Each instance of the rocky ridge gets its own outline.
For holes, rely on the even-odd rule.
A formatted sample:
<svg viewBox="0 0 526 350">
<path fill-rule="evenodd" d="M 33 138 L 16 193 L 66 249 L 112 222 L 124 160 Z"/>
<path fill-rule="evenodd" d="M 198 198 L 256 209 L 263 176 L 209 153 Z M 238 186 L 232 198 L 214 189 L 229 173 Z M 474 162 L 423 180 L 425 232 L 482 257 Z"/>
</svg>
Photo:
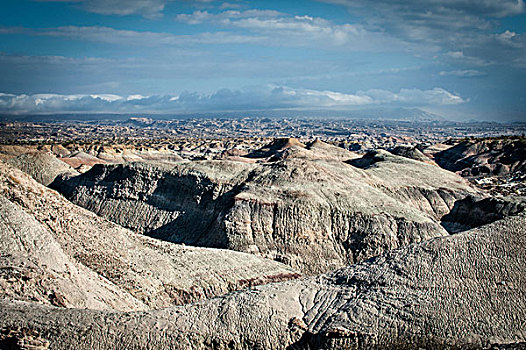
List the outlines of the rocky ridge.
<svg viewBox="0 0 526 350">
<path fill-rule="evenodd" d="M 467 139 L 434 155 L 435 160 L 439 166 L 458 173 L 467 178 L 475 184 L 495 194 L 512 195 L 526 195 L 526 138 L 517 136 L 506 137 L 481 139 Z"/>
<path fill-rule="evenodd" d="M 434 164 L 430 157 L 427 156 L 423 153 L 416 147 L 406 146 L 398 146 L 389 150 L 390 153 L 408 158 L 425 162 L 432 164 Z"/>
<path fill-rule="evenodd" d="M 526 236 L 523 229 L 526 222 L 526 215 L 520 214 L 455 235 L 437 238 L 381 254 L 377 257 L 318 277 L 266 285 L 189 305 L 139 313 L 121 313 L 36 306 L 22 302 L 0 301 L 0 314 L 5 334 L 10 334 L 11 340 L 28 333 L 58 349 L 75 348 L 91 348 L 96 343 L 98 349 L 128 348 L 137 349 L 171 348 L 176 349 L 246 349 L 251 348 L 274 349 L 360 349 L 381 348 L 385 349 L 500 348 L 524 348 L 526 340 Z"/>
<path fill-rule="evenodd" d="M 52 155 L 40 152 L 35 152 L 33 153 L 25 153 L 13 158 L 8 159 L 7 163 L 23 171 L 31 176 L 40 183 L 46 186 L 53 182 L 57 176 L 61 175 L 68 177 L 79 175 L 77 171 L 67 164 L 61 161 Z"/>
<path fill-rule="evenodd" d="M 244 157 L 256 161 L 242 162 L 226 160 L 214 160 L 158 165 L 139 163 L 116 165 L 96 165 L 85 174 L 69 179 L 58 179 L 51 185 L 73 202 L 115 222 L 144 234 L 169 241 L 194 245 L 225 248 L 251 253 L 284 262 L 308 274 L 324 272 L 377 255 L 386 250 L 448 234 L 440 224 L 440 219 L 451 211 L 456 201 L 478 192 L 459 176 L 422 162 L 393 155 L 385 151 L 371 152 L 362 157 L 354 153 L 317 141 L 305 146 L 296 140 L 287 139 L 277 141 Z"/>
<path fill-rule="evenodd" d="M 517 196 L 501 197 L 488 197 L 484 198 L 476 196 L 469 196 L 456 202 L 450 213 L 442 217 L 442 225 L 447 228 L 451 232 L 459 232 L 490 223 L 504 218 L 508 216 L 512 216 L 526 211 L 526 197 Z"/>
<path fill-rule="evenodd" d="M 251 255 L 231 251 L 189 247 L 159 241 L 127 230 L 69 202 L 58 193 L 39 184 L 26 174 L 0 161 L 0 298 L 28 301 L 71 308 L 107 309 L 122 310 L 146 310 L 197 301 L 254 285 L 299 277 L 298 273 L 285 265 Z"/>
</svg>

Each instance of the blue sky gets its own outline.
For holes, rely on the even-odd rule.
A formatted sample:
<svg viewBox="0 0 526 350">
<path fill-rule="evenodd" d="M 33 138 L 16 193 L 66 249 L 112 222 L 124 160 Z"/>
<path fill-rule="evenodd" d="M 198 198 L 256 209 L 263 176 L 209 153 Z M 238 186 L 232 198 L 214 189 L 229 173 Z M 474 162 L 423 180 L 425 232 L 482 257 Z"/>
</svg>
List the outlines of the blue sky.
<svg viewBox="0 0 526 350">
<path fill-rule="evenodd" d="M 294 109 L 344 110 L 385 107 L 416 107 L 455 119 L 526 120 L 526 6 L 523 0 L 425 0 L 419 1 L 357 0 L 282 1 L 88 0 L 1 0 L 0 8 L 0 113 L 97 112 L 150 113 L 174 113 L 239 110 Z"/>
</svg>

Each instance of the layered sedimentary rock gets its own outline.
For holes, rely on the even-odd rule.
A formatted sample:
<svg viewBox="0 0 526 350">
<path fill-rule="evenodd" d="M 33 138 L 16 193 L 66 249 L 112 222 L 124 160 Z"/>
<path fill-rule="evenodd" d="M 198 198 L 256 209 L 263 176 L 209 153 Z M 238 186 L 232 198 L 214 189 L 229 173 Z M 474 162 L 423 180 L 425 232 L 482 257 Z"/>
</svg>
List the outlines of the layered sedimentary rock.
<svg viewBox="0 0 526 350">
<path fill-rule="evenodd" d="M 423 153 L 416 147 L 406 146 L 398 146 L 391 149 L 390 148 L 390 153 L 408 158 L 425 162 L 432 163 L 431 159 L 428 157 Z"/>
<path fill-rule="evenodd" d="M 469 139 L 459 143 L 452 147 L 435 154 L 434 158 L 441 167 L 454 171 L 467 178 L 477 186 L 494 195 L 509 196 L 526 196 L 526 138 L 517 136 L 508 136 L 508 137 L 477 139 Z"/>
<path fill-rule="evenodd" d="M 526 197 L 517 196 L 505 197 L 489 197 L 483 198 L 476 196 L 469 196 L 456 202 L 450 213 L 442 217 L 442 225 L 447 228 L 449 232 L 458 232 L 490 223 L 494 221 L 526 211 Z"/>
<path fill-rule="evenodd" d="M 63 309 L 20 302 L 0 301 L 0 317 L 4 342 L 27 338 L 57 349 L 90 349 L 96 344 L 97 349 L 156 349 L 160 348 L 183 349 L 285 349 L 398 349 L 489 348 L 496 343 L 501 348 L 521 348 L 526 344 L 526 238 L 524 231 L 526 216 L 519 214 L 460 234 L 438 238 L 385 253 L 373 259 L 318 277 L 266 285 L 189 305 L 139 313 L 126 313 Z"/>
<path fill-rule="evenodd" d="M 312 274 L 327 271 L 374 256 L 384 251 L 431 238 L 449 234 L 440 224 L 440 219 L 450 211 L 456 201 L 476 192 L 470 185 L 457 175 L 425 163 L 393 155 L 385 151 L 372 152 L 361 158 L 357 154 L 317 141 L 306 146 L 295 140 L 280 140 L 246 156 L 252 162 L 244 162 L 224 160 L 198 161 L 172 165 L 157 165 L 138 163 L 119 165 L 95 165 L 89 172 L 74 178 L 55 181 L 52 186 L 73 202 L 117 223 L 150 236 L 174 242 L 202 246 L 227 248 L 255 254 L 284 262 L 306 273 Z"/>
<path fill-rule="evenodd" d="M 504 138 L 474 139 L 466 140 L 455 146 L 435 154 L 435 161 L 442 167 L 449 170 L 462 173 L 465 176 L 492 175 L 505 175 L 517 172 L 526 172 L 526 140 L 522 137 L 502 137 Z"/>
<path fill-rule="evenodd" d="M 71 308 L 130 310 L 145 310 L 190 302 L 259 284 L 298 277 L 297 272 L 282 264 L 251 255 L 231 251 L 186 247 L 156 240 L 127 230 L 69 202 L 58 193 L 37 183 L 26 174 L 0 161 L 0 298 L 29 301 Z"/>
<path fill-rule="evenodd" d="M 24 153 L 16 157 L 7 160 L 8 163 L 13 166 L 20 169 L 33 177 L 37 181 L 46 186 L 53 182 L 57 176 L 62 175 L 67 176 L 77 176 L 79 173 L 69 165 L 61 161 L 54 156 L 43 152 L 32 152 L 30 153 Z"/>
</svg>

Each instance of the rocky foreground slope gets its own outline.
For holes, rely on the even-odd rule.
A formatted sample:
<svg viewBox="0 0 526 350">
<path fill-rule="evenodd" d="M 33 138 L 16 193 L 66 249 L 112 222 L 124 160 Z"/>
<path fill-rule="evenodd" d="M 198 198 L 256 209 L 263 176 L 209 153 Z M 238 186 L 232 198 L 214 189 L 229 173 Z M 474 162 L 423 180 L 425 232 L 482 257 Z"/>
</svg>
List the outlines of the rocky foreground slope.
<svg viewBox="0 0 526 350">
<path fill-rule="evenodd" d="M 215 160 L 158 165 L 139 163 L 111 165 L 96 165 L 83 175 L 72 178 L 58 179 L 51 186 L 73 202 L 117 223 L 150 236 L 173 242 L 202 246 L 226 248 L 255 254 L 283 262 L 308 274 L 324 272 L 372 257 L 384 251 L 431 238 L 449 234 L 440 224 L 441 217 L 449 213 L 455 202 L 478 192 L 459 176 L 426 163 L 393 155 L 385 151 L 374 151 L 363 156 L 317 141 L 305 146 L 293 138 L 277 141 L 244 157 L 245 161 Z"/>
<path fill-rule="evenodd" d="M 259 284 L 295 278 L 299 275 L 287 266 L 251 255 L 231 251 L 186 247 L 156 240 L 127 230 L 69 202 L 58 193 L 41 185 L 24 173 L 0 161 L 0 298 L 28 301 L 71 308 L 130 310 L 145 310 L 190 302 Z"/>
<path fill-rule="evenodd" d="M 25 341 L 47 345 L 56 349 L 116 349 L 157 349 L 161 348 L 182 349 L 368 349 L 372 348 L 397 349 L 490 348 L 493 344 L 524 346 L 526 339 L 526 237 L 524 229 L 526 217 L 523 213 L 455 235 L 437 238 L 385 253 L 375 258 L 317 277 L 266 285 L 189 305 L 139 313 L 126 313 L 58 308 L 21 302 L 0 301 L 0 313 L 4 343 Z"/>
</svg>

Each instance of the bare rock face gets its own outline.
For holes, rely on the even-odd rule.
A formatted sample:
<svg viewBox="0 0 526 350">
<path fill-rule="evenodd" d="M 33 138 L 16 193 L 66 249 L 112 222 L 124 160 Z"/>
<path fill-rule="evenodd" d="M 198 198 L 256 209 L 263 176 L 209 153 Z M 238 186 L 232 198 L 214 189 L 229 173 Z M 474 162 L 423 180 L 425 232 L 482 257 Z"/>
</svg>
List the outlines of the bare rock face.
<svg viewBox="0 0 526 350">
<path fill-rule="evenodd" d="M 494 221 L 502 219 L 508 216 L 516 215 L 522 212 L 526 211 L 526 197 L 515 196 L 509 197 L 489 197 L 483 198 L 476 196 L 469 196 L 456 202 L 450 213 L 442 217 L 442 224 L 450 232 L 458 232 L 490 223 Z"/>
<path fill-rule="evenodd" d="M 475 185 L 494 195 L 507 196 L 526 196 L 526 138 L 517 136 L 480 139 L 468 139 L 450 148 L 435 154 L 434 158 L 441 167 L 458 173 L 469 180 Z"/>
<path fill-rule="evenodd" d="M 71 153 L 61 158 L 67 164 L 81 172 L 85 172 L 88 169 L 95 164 L 102 164 L 107 162 L 102 159 L 100 159 L 93 155 L 82 151 L 76 151 Z"/>
<path fill-rule="evenodd" d="M 506 138 L 484 139 L 473 139 L 462 142 L 455 146 L 441 152 L 435 154 L 435 161 L 442 167 L 451 171 L 460 172 L 465 176 L 492 175 L 505 175 L 514 172 L 526 172 L 526 139 L 518 137 L 504 137 Z"/>
<path fill-rule="evenodd" d="M 91 349 L 96 345 L 96 349 L 156 349 L 160 348 L 183 349 L 363 349 L 380 348 L 384 349 L 503 348 L 523 348 L 526 341 L 526 255 L 525 214 L 519 214 L 460 234 L 438 238 L 385 253 L 375 258 L 317 277 L 266 285 L 189 305 L 138 313 L 126 313 L 57 308 L 20 302 L 0 301 L 0 327 L 5 330 L 1 334 L 31 334 L 56 349 Z"/>
<path fill-rule="evenodd" d="M 416 147 L 406 146 L 397 146 L 390 150 L 390 153 L 411 159 L 417 160 L 430 163 L 432 162 L 430 158 L 428 157 L 417 148 Z"/>
<path fill-rule="evenodd" d="M 277 141 L 247 156 L 258 161 L 249 163 L 224 160 L 198 161 L 172 165 L 157 165 L 135 163 L 120 165 L 95 165 L 89 172 L 71 179 L 58 179 L 51 185 L 73 202 L 117 223 L 150 236 L 174 242 L 202 246 L 226 248 L 251 253 L 284 262 L 308 274 L 324 272 L 377 255 L 384 251 L 449 233 L 440 225 L 441 216 L 448 214 L 456 201 L 476 192 L 467 182 L 457 175 L 428 164 L 379 151 L 360 158 L 356 154 L 318 141 L 306 146 L 295 140 L 286 139 Z"/>
<path fill-rule="evenodd" d="M 3 237 L 0 243 L 1 259 L 0 282 L 2 286 L 1 296 L 13 300 L 25 300 L 65 307 L 73 307 L 99 309 L 136 310 L 146 310 L 145 305 L 128 293 L 123 292 L 120 288 L 100 276 L 93 271 L 68 256 L 46 228 L 19 206 L 4 197 L 0 197 L 0 231 Z"/>
<path fill-rule="evenodd" d="M 231 251 L 186 247 L 156 240 L 127 230 L 71 203 L 54 191 L 39 184 L 24 173 L 0 161 L 0 298 L 27 301 L 63 307 L 115 310 L 146 310 L 191 302 L 259 284 L 299 277 L 298 273 L 285 265 L 251 255 Z"/>
<path fill-rule="evenodd" d="M 52 155 L 40 152 L 34 152 L 30 153 L 25 153 L 10 159 L 7 162 L 11 165 L 25 172 L 33 177 L 37 181 L 46 186 L 53 182 L 57 176 L 62 175 L 67 176 L 75 176 L 79 174 L 77 171 L 67 164 L 58 159 Z"/>
</svg>

